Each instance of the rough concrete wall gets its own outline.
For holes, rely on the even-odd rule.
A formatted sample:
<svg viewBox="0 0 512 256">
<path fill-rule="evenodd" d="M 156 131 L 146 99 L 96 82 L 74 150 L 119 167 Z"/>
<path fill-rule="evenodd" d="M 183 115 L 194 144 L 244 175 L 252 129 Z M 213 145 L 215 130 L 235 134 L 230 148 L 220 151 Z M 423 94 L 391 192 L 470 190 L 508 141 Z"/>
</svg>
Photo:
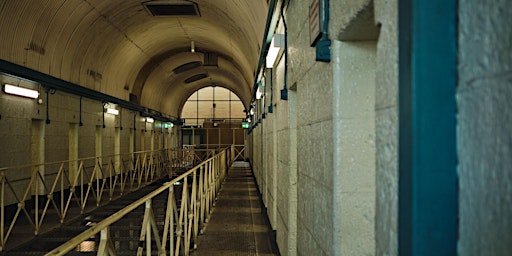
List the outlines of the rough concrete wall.
<svg viewBox="0 0 512 256">
<path fill-rule="evenodd" d="M 251 161 L 254 173 L 259 190 L 259 191 L 263 198 L 263 201 L 266 193 L 265 186 L 264 174 L 261 165 L 261 147 L 262 149 L 261 140 L 261 125 L 259 125 L 251 131 L 252 140 L 252 146 Z M 257 122 L 257 118 L 253 118 L 253 123 Z"/>
<path fill-rule="evenodd" d="M 332 234 L 333 218 L 332 197 L 333 193 L 332 182 L 332 110 L 332 77 L 331 70 L 327 64 L 320 64 L 314 66 L 303 78 L 297 81 L 297 110 L 298 114 L 297 123 L 298 187 L 298 206 L 297 225 L 302 228 L 298 232 L 297 250 L 299 255 L 332 255 Z"/>
<path fill-rule="evenodd" d="M 377 152 L 376 159 L 376 208 L 375 223 L 376 255 L 398 255 L 398 152 L 398 52 L 397 31 L 398 25 L 397 0 L 374 0 L 376 22 L 381 24 L 380 34 L 377 45 L 375 110 L 376 114 L 376 148 Z"/>
<path fill-rule="evenodd" d="M 0 94 L 0 139 L 1 143 L 0 152 L 0 167 L 20 165 L 30 163 L 31 126 L 31 119 L 37 116 L 44 118 L 44 112 L 38 114 L 39 107 L 35 100 L 7 95 L 2 92 Z M 18 84 L 27 88 L 38 89 L 37 85 L 9 77 L 8 76 L 0 75 L 1 82 L 4 83 Z"/>
<path fill-rule="evenodd" d="M 293 104 L 288 103 L 294 100 L 293 92 L 289 90 L 289 101 L 280 100 L 279 94 L 284 85 L 284 66 L 285 60 L 284 56 L 275 68 L 274 97 L 274 112 L 271 116 L 277 122 L 276 126 L 277 140 L 277 156 L 277 212 L 276 239 L 281 255 L 286 256 L 296 255 L 296 205 L 297 201 L 296 186 L 296 161 L 291 154 L 291 147 L 290 128 L 290 108 Z"/>
<path fill-rule="evenodd" d="M 332 203 L 332 69 L 330 64 L 315 61 L 315 49 L 309 46 L 308 10 L 310 1 L 291 1 L 287 13 L 288 23 L 290 58 L 289 74 L 288 79 L 289 86 L 296 83 L 297 139 L 297 228 L 297 255 L 332 255 L 332 216 L 333 212 Z"/>
<path fill-rule="evenodd" d="M 272 229 L 275 230 L 276 228 L 276 219 L 277 213 L 276 209 L 277 199 L 277 195 L 276 191 L 277 187 L 277 170 L 274 168 L 273 163 L 275 154 L 273 145 L 274 141 L 274 128 L 273 124 L 276 120 L 270 116 L 268 116 L 264 118 L 263 117 L 261 125 L 263 129 L 263 141 L 264 145 L 263 156 L 263 162 L 262 164 L 266 179 L 266 190 L 265 203 L 267 208 L 267 212 Z M 266 106 L 262 105 L 263 110 L 262 111 L 266 112 Z M 265 91 L 269 86 L 268 82 L 265 87 Z"/>
<path fill-rule="evenodd" d="M 360 14 L 364 7 L 369 5 L 373 0 L 342 0 L 340 1 L 330 1 L 330 12 L 331 21 L 329 26 L 329 30 L 331 34 L 332 38 L 337 38 L 340 32 L 345 30 L 353 20 L 355 18 Z"/>
<path fill-rule="evenodd" d="M 333 41 L 334 67 L 334 87 L 333 96 L 334 106 L 333 110 L 334 164 L 333 186 L 334 200 L 334 229 L 335 243 L 341 243 L 335 247 L 335 255 L 373 255 L 375 251 L 374 230 L 375 201 L 375 74 L 376 42 L 372 41 L 360 42 L 347 42 Z"/>
<path fill-rule="evenodd" d="M 459 162 L 459 213 L 460 217 L 458 250 L 460 255 L 509 255 L 512 250 L 512 174 L 511 170 L 512 162 L 512 102 L 512 57 L 511 53 L 512 31 L 509 27 L 512 14 L 512 2 L 505 0 L 493 1 L 459 0 L 459 80 L 457 98 L 459 112 L 457 134 Z"/>
<path fill-rule="evenodd" d="M 315 62 L 315 53 L 314 48 L 309 47 L 308 14 L 309 1 L 291 1 L 286 14 L 288 29 L 289 59 L 288 87 L 296 83 L 297 142 L 297 218 L 296 222 L 297 230 L 296 251 L 298 255 L 332 255 L 332 250 L 332 184 L 331 180 L 332 166 L 332 121 L 332 99 L 331 95 L 332 71 L 329 64 Z M 293 246 L 288 243 L 288 247 Z"/>
<path fill-rule="evenodd" d="M 333 209 L 333 179 L 335 171 L 333 164 L 333 138 L 334 134 L 333 125 L 333 70 L 332 63 L 324 63 L 315 61 L 315 48 L 309 46 L 309 19 L 308 15 L 310 1 L 291 1 L 287 11 L 288 35 L 290 64 L 288 78 L 288 87 L 293 85 L 296 89 L 296 93 L 297 133 L 296 145 L 297 153 L 297 216 L 296 223 L 297 229 L 296 251 L 298 255 L 331 255 L 335 253 L 334 248 L 340 245 L 333 245 L 333 215 L 340 211 L 345 211 L 345 216 L 350 218 L 343 223 L 353 223 L 340 229 L 345 231 L 346 251 L 374 253 L 373 243 L 373 199 L 375 195 L 374 190 L 366 191 L 365 204 L 357 209 L 358 214 L 351 210 L 352 206 L 358 205 L 348 197 L 343 201 L 348 206 L 344 209 Z M 343 1 L 339 3 L 331 3 L 331 14 L 330 31 L 339 31 L 350 22 L 369 1 Z M 359 240 L 350 237 L 351 232 L 357 233 L 357 231 L 365 230 L 364 234 L 366 238 Z M 374 182 L 374 176 L 368 175 L 368 182 Z M 357 106 L 348 106 L 346 111 L 350 112 L 352 107 L 357 110 Z M 374 170 L 371 166 L 374 162 L 370 161 L 368 170 Z M 346 165 L 350 166 L 350 158 L 346 158 Z M 372 158 L 374 153 L 368 152 L 368 157 Z M 355 180 L 347 179 L 346 184 L 351 183 Z M 369 117 L 370 122 L 374 121 L 374 117 Z M 277 234 L 279 240 L 280 232 L 278 227 Z M 352 250 L 355 246 L 362 250 Z M 343 170 L 349 172 L 350 167 Z M 286 159 L 291 162 L 293 158 Z M 372 112 L 374 107 L 369 107 Z M 288 141 L 290 146 L 293 141 Z M 283 140 L 279 135 L 279 141 Z"/>
</svg>

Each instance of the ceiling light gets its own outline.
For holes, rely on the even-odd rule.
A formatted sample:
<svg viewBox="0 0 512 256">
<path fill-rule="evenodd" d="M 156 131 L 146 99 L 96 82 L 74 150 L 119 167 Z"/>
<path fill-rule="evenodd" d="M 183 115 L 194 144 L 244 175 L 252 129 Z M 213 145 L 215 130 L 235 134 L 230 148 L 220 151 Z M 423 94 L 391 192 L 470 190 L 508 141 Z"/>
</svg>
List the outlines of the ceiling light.
<svg viewBox="0 0 512 256">
<path fill-rule="evenodd" d="M 36 90 L 34 90 L 17 86 L 8 84 L 5 84 L 4 87 L 4 93 L 20 96 L 34 99 L 39 97 L 39 92 Z"/>
<path fill-rule="evenodd" d="M 150 117 L 146 117 L 146 122 L 149 123 L 154 123 L 154 119 Z"/>
</svg>

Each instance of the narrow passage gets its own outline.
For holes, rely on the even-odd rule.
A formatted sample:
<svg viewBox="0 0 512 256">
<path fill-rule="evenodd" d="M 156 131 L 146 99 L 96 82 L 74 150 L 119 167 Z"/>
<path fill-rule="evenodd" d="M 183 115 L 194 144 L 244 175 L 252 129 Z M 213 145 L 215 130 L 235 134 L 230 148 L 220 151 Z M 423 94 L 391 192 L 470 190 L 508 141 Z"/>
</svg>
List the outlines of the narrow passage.
<svg viewBox="0 0 512 256">
<path fill-rule="evenodd" d="M 197 256 L 234 255 L 278 255 L 274 240 L 273 240 L 267 218 L 262 207 L 256 185 L 249 164 L 245 162 L 235 162 L 230 169 L 221 190 L 217 201 L 209 222 L 206 227 L 205 233 L 199 237 L 198 248 L 191 255 Z"/>
</svg>

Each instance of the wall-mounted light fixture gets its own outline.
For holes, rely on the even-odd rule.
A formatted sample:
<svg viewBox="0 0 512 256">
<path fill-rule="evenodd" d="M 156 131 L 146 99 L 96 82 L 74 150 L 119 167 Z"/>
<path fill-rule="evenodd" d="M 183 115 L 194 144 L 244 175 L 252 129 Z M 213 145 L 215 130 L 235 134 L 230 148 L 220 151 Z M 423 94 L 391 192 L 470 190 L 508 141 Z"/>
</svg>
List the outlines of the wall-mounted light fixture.
<svg viewBox="0 0 512 256">
<path fill-rule="evenodd" d="M 281 48 L 284 47 L 284 35 L 282 34 L 275 34 L 272 39 L 266 58 L 266 67 L 269 68 L 273 68 L 273 67 L 278 56 Z"/>
<path fill-rule="evenodd" d="M 105 111 L 107 114 L 118 115 L 119 115 L 119 110 L 117 109 L 115 104 L 109 103 L 105 103 L 104 106 Z"/>
<path fill-rule="evenodd" d="M 262 87 L 258 86 L 258 88 L 256 92 L 256 98 L 257 100 L 261 99 L 263 93 L 262 93 L 260 89 Z"/>
<path fill-rule="evenodd" d="M 5 93 L 20 96 L 35 99 L 39 97 L 39 91 L 21 87 L 9 84 L 4 84 L 4 85 L 3 89 Z"/>
<path fill-rule="evenodd" d="M 149 123 L 154 123 L 154 119 L 150 117 L 146 117 L 146 122 Z"/>
<path fill-rule="evenodd" d="M 118 109 L 108 107 L 106 110 L 106 113 L 114 115 L 119 115 L 119 110 L 116 110 Z"/>
</svg>

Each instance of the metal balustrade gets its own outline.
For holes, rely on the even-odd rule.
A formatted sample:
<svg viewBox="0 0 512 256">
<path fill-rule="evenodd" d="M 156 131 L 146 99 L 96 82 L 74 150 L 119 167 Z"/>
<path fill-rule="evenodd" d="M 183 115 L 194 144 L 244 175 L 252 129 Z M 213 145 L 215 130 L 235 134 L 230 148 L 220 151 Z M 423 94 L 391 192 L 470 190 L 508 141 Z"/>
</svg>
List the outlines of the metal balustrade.
<svg viewBox="0 0 512 256">
<path fill-rule="evenodd" d="M 97 223 L 92 227 L 46 254 L 47 255 L 63 255 L 77 248 L 78 245 L 99 233 L 99 242 L 97 255 L 116 255 L 116 251 L 122 249 L 115 246 L 119 244 L 111 234 L 112 227 L 125 216 L 131 213 L 140 206 L 145 205 L 145 210 L 140 219 L 142 223 L 138 237 L 137 255 L 142 255 L 145 249 L 145 255 L 188 255 L 195 245 L 198 236 L 204 229 L 214 205 L 215 200 L 228 169 L 235 159 L 234 146 L 220 150 L 215 155 L 210 157 L 196 166 L 170 181 L 103 220 Z M 165 214 L 163 223 L 156 220 L 153 202 L 157 196 L 166 196 Z M 184 153 L 183 155 L 190 160 L 190 155 Z M 180 193 L 176 193 L 178 189 Z"/>
<path fill-rule="evenodd" d="M 146 151 L 103 157 L 94 157 L 39 164 L 0 168 L 0 250 L 4 250 L 11 237 L 21 228 L 27 229 L 27 225 L 15 225 L 20 222 L 27 223 L 33 230 L 33 234 L 37 235 L 54 227 L 56 223 L 47 223 L 50 216 L 58 218 L 58 222 L 63 223 L 68 220 L 92 210 L 123 195 L 143 187 L 165 177 L 172 178 L 184 170 L 192 168 L 196 164 L 214 155 L 217 150 L 177 149 L 166 149 L 154 151 Z"/>
</svg>

